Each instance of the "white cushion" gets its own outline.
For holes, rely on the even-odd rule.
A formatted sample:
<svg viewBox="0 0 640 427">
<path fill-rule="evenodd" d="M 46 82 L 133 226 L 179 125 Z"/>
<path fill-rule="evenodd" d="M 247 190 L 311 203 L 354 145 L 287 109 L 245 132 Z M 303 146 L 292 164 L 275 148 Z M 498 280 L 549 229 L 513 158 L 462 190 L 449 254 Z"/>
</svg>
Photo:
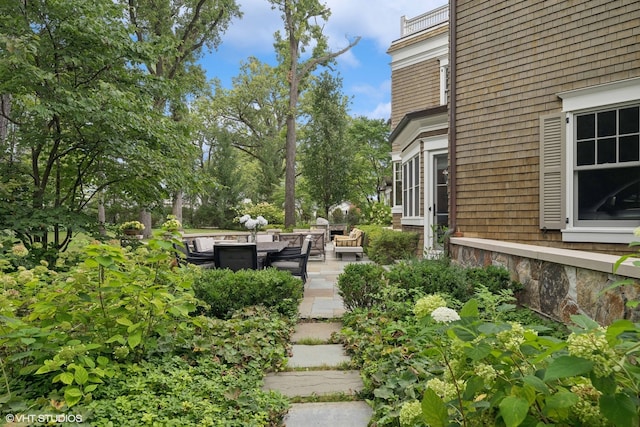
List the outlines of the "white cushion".
<svg viewBox="0 0 640 427">
<path fill-rule="evenodd" d="M 200 238 L 195 238 L 194 241 L 194 246 L 196 251 L 199 252 L 212 251 L 215 241 L 212 237 L 202 237 Z"/>
</svg>

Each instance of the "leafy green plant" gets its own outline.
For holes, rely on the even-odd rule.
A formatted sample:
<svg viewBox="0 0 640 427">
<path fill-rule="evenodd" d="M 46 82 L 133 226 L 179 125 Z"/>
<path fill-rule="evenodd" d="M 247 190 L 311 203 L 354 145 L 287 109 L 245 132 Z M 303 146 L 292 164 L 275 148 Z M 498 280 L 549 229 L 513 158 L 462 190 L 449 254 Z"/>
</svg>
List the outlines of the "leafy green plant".
<svg viewBox="0 0 640 427">
<path fill-rule="evenodd" d="M 390 226 L 392 222 L 392 218 L 391 207 L 385 203 L 377 202 L 372 205 L 368 215 L 368 219 L 370 224 L 374 224 L 386 226 Z"/>
<path fill-rule="evenodd" d="M 0 349 L 3 360 L 8 362 L 3 371 L 7 376 L 15 375 L 40 386 L 35 390 L 45 396 L 50 393 L 64 396 L 64 403 L 70 407 L 91 396 L 118 363 L 141 359 L 155 352 L 165 351 L 165 346 L 191 327 L 192 319 L 190 313 L 195 310 L 197 302 L 190 288 L 192 277 L 189 269 L 177 270 L 172 267 L 172 261 L 176 255 L 174 245 L 180 242 L 174 229 L 161 231 L 143 247 L 131 252 L 125 248 L 99 243 L 93 243 L 84 248 L 85 260 L 66 274 L 55 273 L 42 266 L 29 270 L 24 269 L 2 278 L 5 288 L 5 295 L 12 301 L 2 309 L 6 319 L 0 326 Z M 11 394 L 7 381 L 7 392 Z M 48 379 L 43 382 L 38 377 Z"/>
<path fill-rule="evenodd" d="M 203 270 L 194 284 L 194 289 L 196 296 L 204 301 L 209 306 L 202 309 L 203 313 L 209 316 L 220 318 L 228 318 L 237 310 L 256 305 L 263 305 L 285 315 L 297 314 L 298 304 L 302 296 L 302 282 L 297 278 L 293 277 L 290 273 L 271 268 L 263 270 L 242 270 L 235 272 L 225 269 L 213 269 Z"/>
<path fill-rule="evenodd" d="M 390 264 L 396 260 L 407 259 L 415 257 L 419 240 L 419 234 L 410 232 L 399 232 L 387 229 L 383 229 L 378 236 L 369 236 L 368 251 L 368 255 L 371 260 L 379 264 Z"/>
<path fill-rule="evenodd" d="M 337 283 L 339 294 L 343 299 L 344 305 L 348 310 L 370 307 L 378 300 L 378 293 L 385 284 L 384 276 L 384 269 L 380 266 L 372 264 L 359 264 L 353 263 L 345 266 L 344 271 L 339 275 Z"/>
<path fill-rule="evenodd" d="M 249 203 L 244 204 L 237 210 L 238 214 L 238 219 L 245 215 L 256 218 L 255 217 L 261 216 L 267 220 L 269 224 L 280 224 L 284 223 L 284 213 L 282 209 L 278 208 L 274 205 L 266 202 L 261 202 L 257 204 Z"/>
</svg>

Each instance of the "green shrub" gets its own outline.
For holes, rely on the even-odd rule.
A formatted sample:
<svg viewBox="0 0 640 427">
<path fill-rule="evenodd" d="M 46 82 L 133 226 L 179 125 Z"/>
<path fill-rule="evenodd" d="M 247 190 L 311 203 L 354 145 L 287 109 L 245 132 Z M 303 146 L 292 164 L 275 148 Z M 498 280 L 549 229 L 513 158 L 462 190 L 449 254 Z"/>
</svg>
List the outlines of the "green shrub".
<svg viewBox="0 0 640 427">
<path fill-rule="evenodd" d="M 467 279 L 464 269 L 451 264 L 447 259 L 436 259 L 434 260 L 416 260 L 400 263 L 393 266 L 387 274 L 390 284 L 409 291 L 419 291 L 425 294 L 447 294 L 456 299 L 462 301 L 468 300 L 473 294 L 473 288 Z"/>
<path fill-rule="evenodd" d="M 372 205 L 368 215 L 369 223 L 372 224 L 387 226 L 391 225 L 392 221 L 392 216 L 391 207 L 383 203 L 379 202 Z"/>
<path fill-rule="evenodd" d="M 343 273 L 339 275 L 337 284 L 339 289 L 339 294 L 343 299 L 344 305 L 348 310 L 352 310 L 356 308 L 365 308 L 373 306 L 377 301 L 376 296 L 382 288 L 385 282 L 383 278 L 384 270 L 381 266 L 370 264 L 348 264 L 344 269 Z"/>
<path fill-rule="evenodd" d="M 382 229 L 378 236 L 368 236 L 368 255 L 370 259 L 379 264 L 391 264 L 394 260 L 406 259 L 415 257 L 420 237 L 418 233 L 410 232 L 400 232 L 387 229 Z"/>
<path fill-rule="evenodd" d="M 249 215 L 254 218 L 258 216 L 263 216 L 267 220 L 269 224 L 280 224 L 284 223 L 284 211 L 276 206 L 266 202 L 261 202 L 257 204 L 250 203 L 244 204 L 242 206 L 238 211 L 238 218 L 244 215 Z"/>
<path fill-rule="evenodd" d="M 256 305 L 262 305 L 271 308 L 284 315 L 290 316 L 296 313 L 303 289 L 300 279 L 293 277 L 290 273 L 274 269 L 256 270 L 242 270 L 235 272 L 225 269 L 203 270 L 200 277 L 193 285 L 196 296 L 208 304 L 208 308 L 204 309 L 204 314 L 218 318 L 229 318 L 235 310 Z"/>
<path fill-rule="evenodd" d="M 359 229 L 365 232 L 365 238 L 363 244 L 364 253 L 368 254 L 370 243 L 372 240 L 376 240 L 386 227 L 379 225 L 373 225 L 357 225 Z"/>
<path fill-rule="evenodd" d="M 468 280 L 472 286 L 481 285 L 485 287 L 493 293 L 498 293 L 503 290 L 508 289 L 514 292 L 524 289 L 521 283 L 511 280 L 509 272 L 504 268 L 492 265 L 484 267 L 479 267 L 466 269 L 465 272 Z"/>
</svg>

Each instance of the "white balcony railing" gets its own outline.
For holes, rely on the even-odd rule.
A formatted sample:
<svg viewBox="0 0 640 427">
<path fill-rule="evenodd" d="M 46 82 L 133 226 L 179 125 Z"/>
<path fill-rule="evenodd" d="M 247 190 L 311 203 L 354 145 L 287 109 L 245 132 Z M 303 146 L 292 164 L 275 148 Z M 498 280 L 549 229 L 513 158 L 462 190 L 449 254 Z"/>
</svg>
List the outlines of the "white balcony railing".
<svg viewBox="0 0 640 427">
<path fill-rule="evenodd" d="M 444 5 L 444 6 L 410 19 L 408 19 L 404 16 L 401 17 L 401 38 L 448 21 L 449 17 L 449 9 L 448 5 Z"/>
</svg>

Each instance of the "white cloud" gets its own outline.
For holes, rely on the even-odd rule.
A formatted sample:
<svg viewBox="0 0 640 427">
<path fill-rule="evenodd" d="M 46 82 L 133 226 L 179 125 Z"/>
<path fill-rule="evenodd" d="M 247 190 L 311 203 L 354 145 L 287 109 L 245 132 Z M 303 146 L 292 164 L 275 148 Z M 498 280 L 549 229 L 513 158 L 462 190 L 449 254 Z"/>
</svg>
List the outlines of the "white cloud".
<svg viewBox="0 0 640 427">
<path fill-rule="evenodd" d="M 330 44 L 334 49 L 346 46 L 348 42 L 345 38 L 352 39 L 357 36 L 374 40 L 380 51 L 386 51 L 392 41 L 400 37 L 400 20 L 402 15 L 411 18 L 446 4 L 447 0 L 428 0 L 419 2 L 415 0 L 323 0 L 331 10 L 331 15 L 325 27 L 325 33 L 329 38 Z M 266 0 L 239 0 L 243 18 L 232 22 L 227 32 L 223 37 L 223 42 L 229 45 L 258 52 L 273 51 L 273 33 L 283 27 L 279 11 L 271 9 L 271 4 Z"/>
</svg>

